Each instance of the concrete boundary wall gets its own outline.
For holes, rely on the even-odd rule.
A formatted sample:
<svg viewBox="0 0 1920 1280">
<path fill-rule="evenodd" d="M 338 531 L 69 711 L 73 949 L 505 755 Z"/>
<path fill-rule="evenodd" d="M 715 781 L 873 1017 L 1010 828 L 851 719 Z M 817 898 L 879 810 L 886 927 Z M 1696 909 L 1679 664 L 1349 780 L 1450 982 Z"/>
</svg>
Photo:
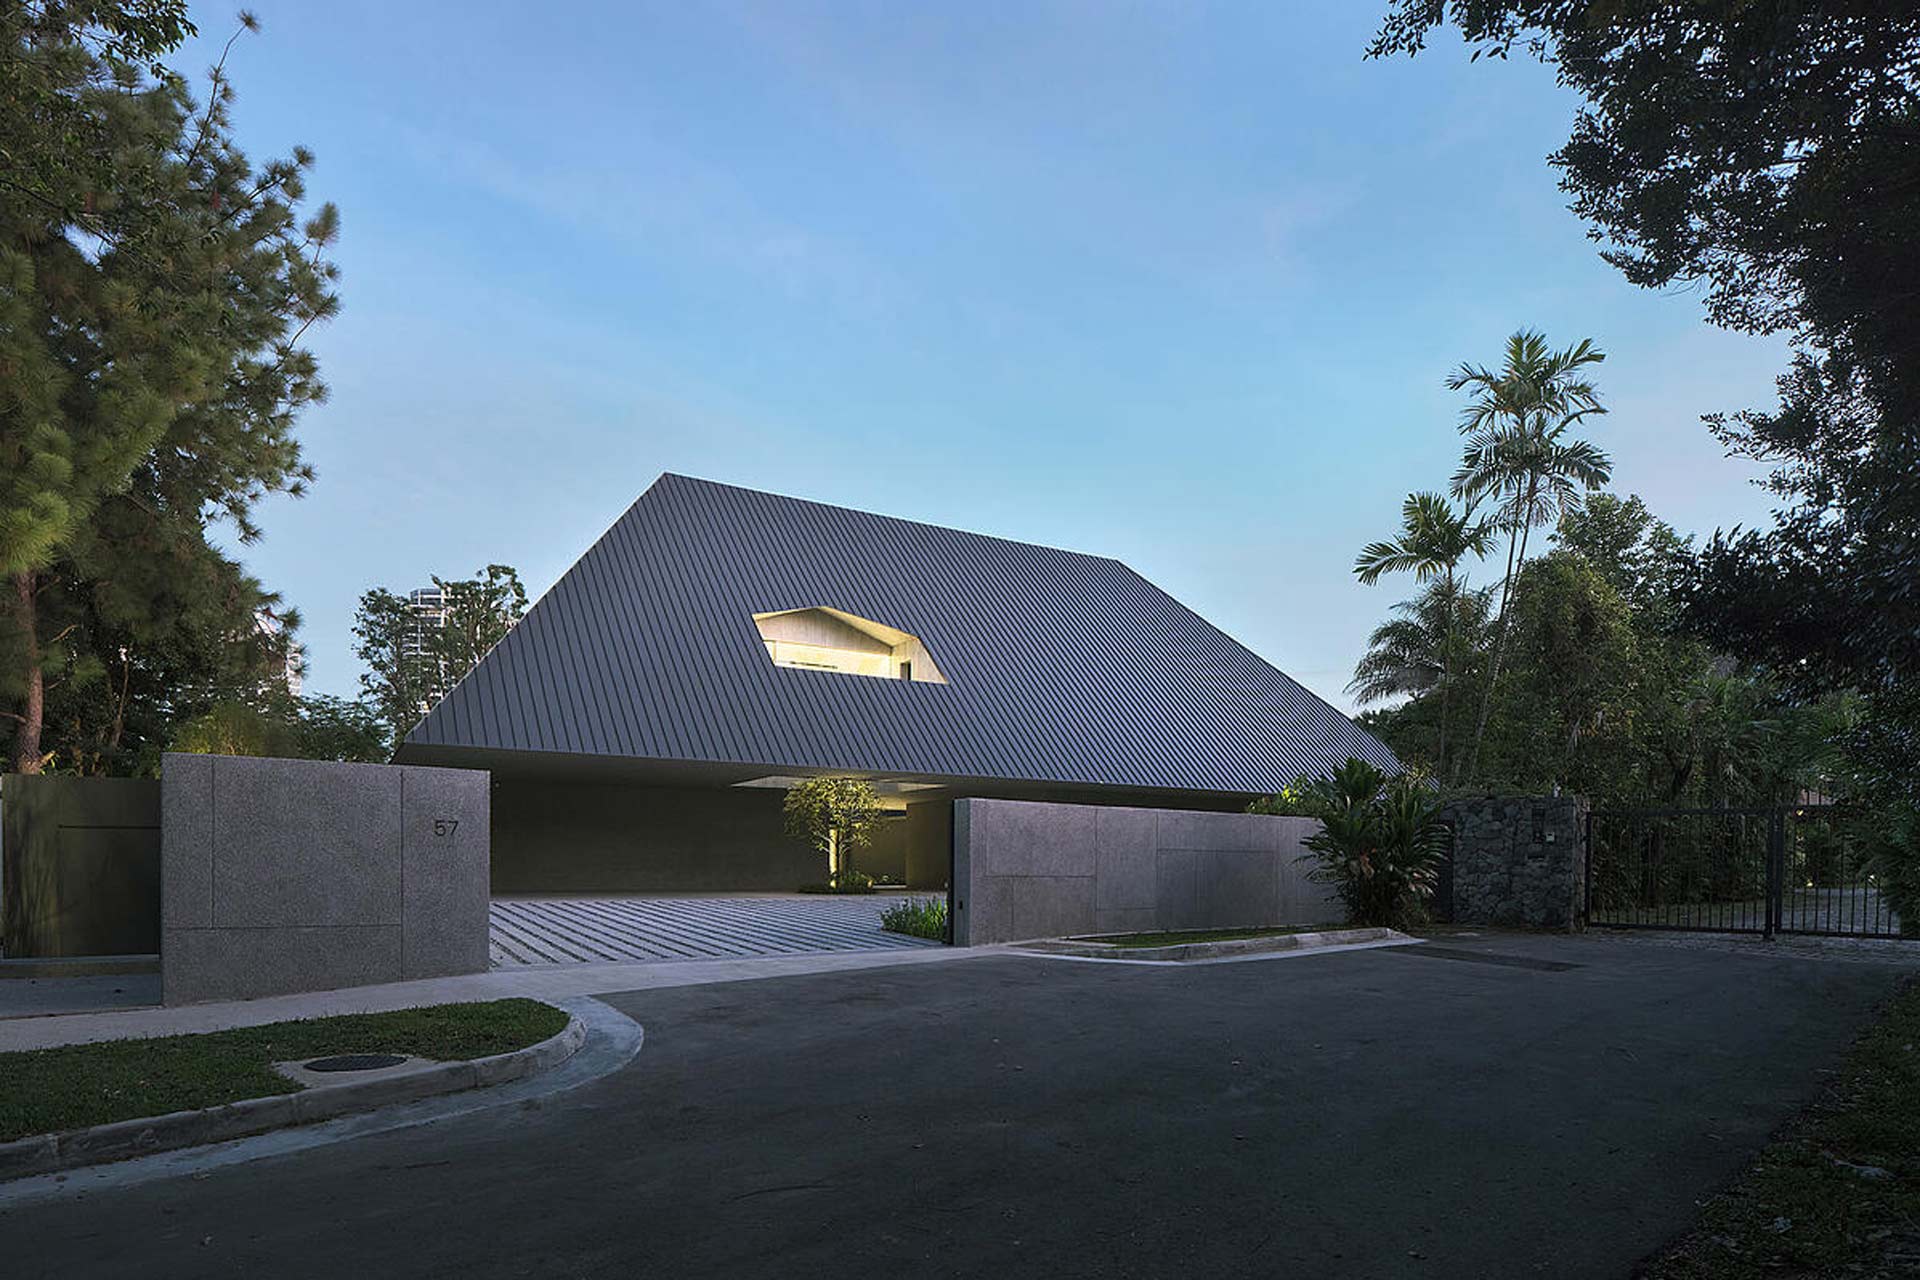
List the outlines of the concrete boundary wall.
<svg viewBox="0 0 1920 1280">
<path fill-rule="evenodd" d="M 488 961 L 489 775 L 469 770 L 169 753 L 163 758 L 161 821 L 161 959 L 163 998 L 167 1004 L 253 997 L 485 971 Z"/>
<path fill-rule="evenodd" d="M 963 798 L 954 802 L 954 942 L 961 946 L 1097 933 L 1338 923 L 1345 913 L 1330 892 L 1306 879 L 1303 841 L 1319 824 L 1306 818 Z"/>
</svg>

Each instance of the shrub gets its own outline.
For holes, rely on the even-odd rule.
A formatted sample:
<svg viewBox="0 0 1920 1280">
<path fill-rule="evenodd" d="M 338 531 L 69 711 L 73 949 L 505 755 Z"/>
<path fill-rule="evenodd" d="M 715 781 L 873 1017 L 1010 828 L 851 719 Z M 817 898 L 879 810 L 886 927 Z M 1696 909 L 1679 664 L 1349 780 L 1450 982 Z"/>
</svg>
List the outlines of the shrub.
<svg viewBox="0 0 1920 1280">
<path fill-rule="evenodd" d="M 874 892 L 874 881 L 872 877 L 858 871 L 848 870 L 828 882 L 811 883 L 800 886 L 799 892 L 814 894 L 870 894 Z"/>
<path fill-rule="evenodd" d="M 1876 812 L 1869 812 L 1855 821 L 1862 833 L 1860 843 L 1864 851 L 1864 864 L 1883 902 L 1898 920 L 1900 936 L 1920 939 L 1920 811 L 1891 808 Z"/>
<path fill-rule="evenodd" d="M 1330 777 L 1317 778 L 1305 786 L 1302 808 L 1322 822 L 1322 829 L 1303 842 L 1311 852 L 1301 860 L 1314 862 L 1309 879 L 1332 887 L 1354 925 L 1399 927 L 1426 919 L 1425 903 L 1434 893 L 1443 849 L 1443 829 L 1438 820 L 1439 807 L 1427 789 L 1407 778 L 1390 778 L 1372 764 L 1352 758 Z"/>
<path fill-rule="evenodd" d="M 881 914 L 881 922 L 883 930 L 940 941 L 946 941 L 948 926 L 948 904 L 944 898 L 916 898 L 894 903 L 885 908 Z"/>
<path fill-rule="evenodd" d="M 1253 801 L 1247 806 L 1246 813 L 1270 816 L 1318 816 L 1311 808 L 1308 790 L 1311 784 L 1304 777 L 1273 795 Z"/>
</svg>

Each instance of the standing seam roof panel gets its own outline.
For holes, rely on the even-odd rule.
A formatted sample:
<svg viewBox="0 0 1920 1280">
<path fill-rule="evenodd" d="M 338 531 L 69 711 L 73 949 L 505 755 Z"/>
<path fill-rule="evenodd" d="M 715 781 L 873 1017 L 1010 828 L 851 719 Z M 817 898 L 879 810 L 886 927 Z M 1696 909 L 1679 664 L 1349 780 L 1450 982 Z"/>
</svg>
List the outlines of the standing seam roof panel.
<svg viewBox="0 0 1920 1280">
<path fill-rule="evenodd" d="M 749 765 L 1259 794 L 1358 756 L 1397 771 L 1391 751 L 1338 712 L 1119 562 L 666 474 L 626 511 L 488 656 L 416 728 L 402 747 L 455 746 Z M 948 683 L 881 680 L 775 666 L 751 616 L 770 609 L 836 607 L 918 636 Z"/>
</svg>

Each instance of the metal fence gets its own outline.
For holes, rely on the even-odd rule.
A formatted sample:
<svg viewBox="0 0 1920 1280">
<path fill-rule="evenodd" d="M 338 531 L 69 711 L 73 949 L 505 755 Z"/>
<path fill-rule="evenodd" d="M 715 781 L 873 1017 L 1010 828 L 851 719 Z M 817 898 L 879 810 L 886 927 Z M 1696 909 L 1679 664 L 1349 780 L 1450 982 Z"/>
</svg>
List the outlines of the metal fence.
<svg viewBox="0 0 1920 1280">
<path fill-rule="evenodd" d="M 1586 906 L 1587 923 L 1600 926 L 1740 933 L 1881 937 L 1900 936 L 1901 920 L 1880 894 L 1873 859 L 1843 813 L 1833 806 L 1788 806 L 1760 808 L 1597 810 L 1589 815 Z"/>
</svg>

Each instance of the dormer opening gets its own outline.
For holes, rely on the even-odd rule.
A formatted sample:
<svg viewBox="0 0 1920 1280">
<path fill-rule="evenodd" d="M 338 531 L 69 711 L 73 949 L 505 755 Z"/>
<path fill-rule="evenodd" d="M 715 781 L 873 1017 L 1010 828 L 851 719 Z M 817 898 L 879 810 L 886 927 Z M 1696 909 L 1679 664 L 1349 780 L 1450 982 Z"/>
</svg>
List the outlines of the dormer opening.
<svg viewBox="0 0 1920 1280">
<path fill-rule="evenodd" d="M 754 614 L 754 619 L 771 661 L 778 666 L 915 682 L 947 683 L 921 639 L 911 633 L 840 610 L 824 606 Z"/>
</svg>

